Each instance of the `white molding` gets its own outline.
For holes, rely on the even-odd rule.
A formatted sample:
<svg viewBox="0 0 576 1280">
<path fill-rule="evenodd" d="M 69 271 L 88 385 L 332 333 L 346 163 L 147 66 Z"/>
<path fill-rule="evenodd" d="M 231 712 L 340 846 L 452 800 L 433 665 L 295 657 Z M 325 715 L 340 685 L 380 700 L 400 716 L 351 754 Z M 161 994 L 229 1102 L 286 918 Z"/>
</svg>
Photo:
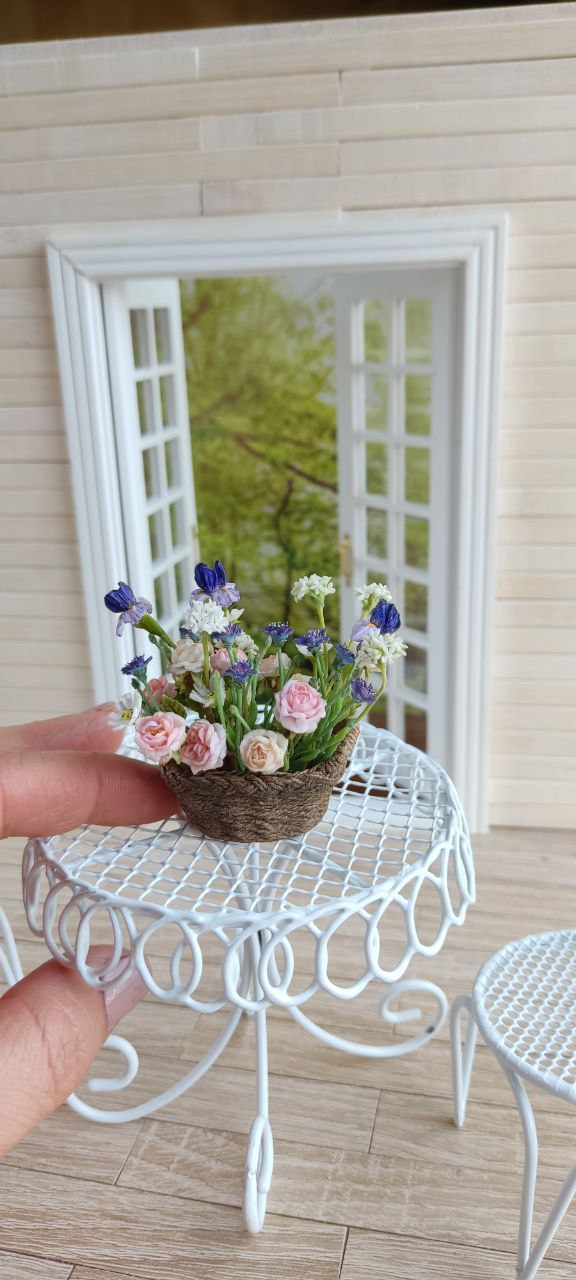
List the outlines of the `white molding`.
<svg viewBox="0 0 576 1280">
<path fill-rule="evenodd" d="M 456 572 L 458 608 L 455 621 L 453 733 L 449 766 L 462 795 L 473 830 L 486 827 L 491 635 L 494 588 L 494 512 L 497 412 L 503 300 L 506 215 L 488 210 L 474 214 L 450 215 L 438 214 L 406 218 L 356 214 L 239 217 L 117 225 L 67 232 L 47 246 L 77 517 L 96 697 L 115 696 L 122 687 L 118 674 L 118 649 L 112 654 L 101 595 L 126 571 L 120 500 L 113 458 L 113 431 L 100 286 L 109 280 L 192 275 L 249 274 L 302 267 L 459 266 L 462 285 L 462 358 L 458 376 L 461 505 Z M 125 639 L 124 653 L 131 653 L 129 638 Z"/>
</svg>

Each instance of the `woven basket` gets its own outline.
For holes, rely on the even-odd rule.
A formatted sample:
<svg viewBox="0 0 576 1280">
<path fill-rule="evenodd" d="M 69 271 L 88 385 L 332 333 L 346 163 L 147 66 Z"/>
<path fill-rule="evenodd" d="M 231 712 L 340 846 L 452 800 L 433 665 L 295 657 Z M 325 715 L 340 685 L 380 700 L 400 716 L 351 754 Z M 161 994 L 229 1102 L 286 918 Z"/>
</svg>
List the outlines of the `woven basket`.
<svg viewBox="0 0 576 1280">
<path fill-rule="evenodd" d="M 315 826 L 325 815 L 333 788 L 343 774 L 349 756 L 358 737 L 359 729 L 353 728 L 328 761 L 294 773 L 279 772 L 269 775 L 247 772 L 216 770 L 193 774 L 187 766 L 171 760 L 159 767 L 165 781 L 177 796 L 188 822 L 206 836 L 240 842 L 271 841 L 301 835 Z"/>
</svg>

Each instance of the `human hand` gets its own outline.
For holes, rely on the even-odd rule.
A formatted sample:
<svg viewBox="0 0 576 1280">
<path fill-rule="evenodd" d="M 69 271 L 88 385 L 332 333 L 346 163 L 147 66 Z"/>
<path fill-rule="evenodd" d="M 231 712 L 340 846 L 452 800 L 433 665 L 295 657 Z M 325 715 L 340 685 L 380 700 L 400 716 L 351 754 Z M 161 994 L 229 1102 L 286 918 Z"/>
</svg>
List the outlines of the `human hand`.
<svg viewBox="0 0 576 1280">
<path fill-rule="evenodd" d="M 111 705 L 96 707 L 85 713 L 16 727 L 0 728 L 0 836 L 39 836 L 69 831 L 87 822 L 107 825 L 152 822 L 173 814 L 176 802 L 155 768 L 126 757 L 113 757 L 121 738 L 107 723 Z M 64 1101 L 86 1074 L 93 1059 L 115 1024 L 145 995 L 144 984 L 137 973 L 104 993 L 87 986 L 75 972 L 51 960 L 24 978 L 0 998 L 0 1155 L 10 1149 L 36 1124 Z M 96 948 L 88 956 L 92 962 L 102 963 L 109 948 Z"/>
</svg>

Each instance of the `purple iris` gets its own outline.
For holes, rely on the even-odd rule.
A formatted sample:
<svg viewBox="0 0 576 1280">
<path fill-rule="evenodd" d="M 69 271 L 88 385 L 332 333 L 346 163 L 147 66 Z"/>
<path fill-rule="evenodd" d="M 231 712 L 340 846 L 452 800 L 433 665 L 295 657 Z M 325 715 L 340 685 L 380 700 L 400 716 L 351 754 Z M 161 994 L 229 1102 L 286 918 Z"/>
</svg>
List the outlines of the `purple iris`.
<svg viewBox="0 0 576 1280">
<path fill-rule="evenodd" d="M 391 602 L 381 600 L 372 611 L 370 615 L 370 619 L 378 628 L 381 634 L 390 634 L 395 632 L 401 627 L 401 621 L 399 613 L 395 605 Z"/>
<path fill-rule="evenodd" d="M 227 646 L 232 646 L 237 642 L 238 638 L 242 633 L 242 628 L 240 624 L 236 623 L 231 623 L 220 632 L 214 632 L 212 638 Z"/>
<path fill-rule="evenodd" d="M 281 647 L 293 633 L 293 629 L 289 624 L 282 622 L 274 622 L 264 626 L 262 629 L 265 634 L 269 636 L 275 646 Z"/>
<path fill-rule="evenodd" d="M 147 659 L 142 655 L 135 655 L 137 656 L 121 668 L 124 675 L 135 675 L 139 674 L 145 677 L 147 667 L 152 659 L 150 655 Z"/>
<path fill-rule="evenodd" d="M 213 568 L 201 561 L 195 566 L 194 577 L 198 588 L 190 594 L 190 603 L 193 604 L 195 600 L 208 597 L 223 608 L 229 607 L 240 599 L 240 594 L 237 589 L 235 583 L 228 582 L 222 562 L 216 559 Z"/>
<path fill-rule="evenodd" d="M 181 638 L 186 638 L 196 642 L 200 641 L 200 634 L 195 632 L 187 627 L 180 626 L 179 631 Z"/>
<path fill-rule="evenodd" d="M 357 676 L 351 683 L 350 690 L 352 698 L 357 702 L 369 704 L 376 700 L 377 694 L 375 689 L 372 683 Z"/>
<path fill-rule="evenodd" d="M 327 631 L 323 628 L 316 628 L 314 629 L 309 629 L 304 635 L 295 637 L 295 641 L 297 645 L 308 650 L 308 652 L 315 652 L 330 641 Z"/>
<path fill-rule="evenodd" d="M 351 630 L 351 639 L 356 642 L 359 642 L 367 636 L 374 632 L 375 624 L 367 619 L 362 618 L 354 624 Z"/>
<path fill-rule="evenodd" d="M 241 660 L 231 664 L 227 671 L 224 673 L 226 678 L 232 680 L 236 683 L 241 684 L 245 683 L 254 673 L 254 669 L 251 663 L 247 660 Z"/>
<path fill-rule="evenodd" d="M 354 653 L 344 645 L 336 641 L 335 646 L 335 654 L 334 665 L 342 667 L 354 665 L 356 659 Z"/>
<path fill-rule="evenodd" d="M 152 603 L 144 598 L 137 598 L 129 585 L 120 581 L 117 589 L 106 594 L 104 598 L 105 606 L 112 612 L 120 615 L 116 629 L 116 635 L 122 636 L 125 624 L 137 626 L 144 615 L 149 614 L 152 609 Z"/>
</svg>

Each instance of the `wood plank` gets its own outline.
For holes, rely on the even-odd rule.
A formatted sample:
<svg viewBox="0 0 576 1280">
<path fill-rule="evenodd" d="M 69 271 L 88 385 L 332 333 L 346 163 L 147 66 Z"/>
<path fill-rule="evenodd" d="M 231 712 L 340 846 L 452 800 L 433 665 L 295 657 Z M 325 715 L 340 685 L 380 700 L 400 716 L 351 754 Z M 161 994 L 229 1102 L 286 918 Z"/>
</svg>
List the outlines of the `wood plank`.
<svg viewBox="0 0 576 1280">
<path fill-rule="evenodd" d="M 51 318 L 44 318 L 36 317 L 15 319 L 14 318 L 0 318 L 0 342 L 2 349 L 17 349 L 32 348 L 36 350 L 43 348 L 54 349 L 54 334 Z"/>
<path fill-rule="evenodd" d="M 59 462 L 68 462 L 68 451 L 66 438 L 63 432 L 53 435 L 44 433 L 40 436 L 32 438 L 20 435 L 0 434 L 0 462 L 48 463 Z"/>
<path fill-rule="evenodd" d="M 198 78 L 198 54 L 195 45 L 191 45 L 183 38 L 179 47 L 159 49 L 155 41 L 146 48 L 135 48 L 125 41 L 123 49 L 112 40 L 98 42 L 98 51 L 91 53 L 86 45 L 79 51 L 75 51 L 71 41 L 65 55 L 55 56 L 49 45 L 45 57 L 13 57 L 0 62 L 0 95 L 34 94 L 54 90 L 69 91 L 92 88 L 107 90 L 134 85 L 145 85 L 161 77 L 167 81 L 186 82 Z"/>
<path fill-rule="evenodd" d="M 564 486 L 547 489 L 530 487 L 502 487 L 498 490 L 497 501 L 498 514 L 508 516 L 533 516 L 544 515 L 559 516 L 564 515 L 572 517 L 576 506 L 576 489 Z"/>
<path fill-rule="evenodd" d="M 58 372 L 55 348 L 46 346 L 38 348 L 30 346 L 19 348 L 4 348 L 0 350 L 0 378 L 13 376 L 42 377 L 56 377 Z"/>
<path fill-rule="evenodd" d="M 41 377 L 33 378 L 3 377 L 0 381 L 0 405 L 7 407 L 20 406 L 55 406 L 61 404 L 61 392 L 58 378 L 45 378 Z"/>
<path fill-rule="evenodd" d="M 0 131 L 0 162 L 46 158 L 61 159 L 106 155 L 145 155 L 162 151 L 189 152 L 199 148 L 201 127 L 199 119 L 147 119 L 144 128 L 140 122 L 76 125 L 51 128 L 38 125 L 28 130 L 19 129 Z"/>
<path fill-rule="evenodd" d="M 536 267 L 576 267 L 576 234 L 565 233 L 556 235 L 545 234 L 535 235 L 511 235 L 508 247 L 508 265 L 511 270 Z"/>
<path fill-rule="evenodd" d="M 552 454 L 556 457 L 565 458 L 576 455 L 576 429 L 567 427 L 549 428 L 543 426 L 538 428 L 531 428 L 501 431 L 499 442 L 499 453 L 502 458 L 515 460 L 524 458 L 531 459 L 545 457 Z"/>
<path fill-rule="evenodd" d="M 14 287 L 0 289 L 0 317 L 12 320 L 18 318 L 39 318 L 51 316 L 51 306 L 49 290 L 45 288 L 29 288 Z"/>
<path fill-rule="evenodd" d="M 576 412 L 576 401 L 572 398 L 563 397 L 533 400 L 520 395 L 502 400 L 500 407 L 500 422 L 502 427 L 509 429 L 540 427 L 544 426 L 553 428 L 573 426 Z"/>
<path fill-rule="evenodd" d="M 496 655 L 517 654 L 539 655 L 541 661 L 541 638 L 536 635 L 532 635 L 523 628 L 517 627 L 496 627 L 494 634 L 494 646 Z M 559 628 L 548 637 L 547 648 L 550 654 L 576 654 L 576 629 Z"/>
<path fill-rule="evenodd" d="M 44 257 L 38 254 L 22 257 L 0 257 L 0 288 L 45 288 L 48 284 L 47 269 Z"/>
<path fill-rule="evenodd" d="M 550 366 L 569 364 L 573 358 L 573 337 L 569 334 L 554 334 L 524 335 L 508 334 L 506 338 L 505 351 L 506 361 L 509 366 L 523 367 L 535 364 Z M 525 276 L 532 273 L 522 271 L 513 274 Z M 557 297 L 562 295 L 559 290 Z"/>
<path fill-rule="evenodd" d="M 343 103 L 357 105 L 375 102 L 390 102 L 450 100 L 456 102 L 483 97 L 547 96 L 574 92 L 576 62 L 571 56 L 561 59 L 539 59 L 537 77 L 530 62 L 490 62 L 461 66 L 443 66 L 441 74 L 432 66 L 394 70 L 343 71 L 342 80 Z"/>
<path fill-rule="evenodd" d="M 557 794 L 555 799 L 566 800 L 567 788 L 562 784 L 567 781 L 576 783 L 576 759 L 561 755 L 545 754 L 531 756 L 527 744 L 524 751 L 508 752 L 500 754 L 494 751 L 491 768 L 495 780 L 491 785 L 493 799 L 498 800 L 497 789 L 508 785 L 503 780 L 522 780 L 525 784 L 526 794 L 530 792 L 530 781 L 542 783 L 541 799 L 549 798 L 553 789 Z M 514 789 L 507 793 L 514 797 Z"/>
<path fill-rule="evenodd" d="M 523 547 L 516 545 L 501 548 L 498 559 L 498 563 L 501 571 L 511 573 L 517 570 L 521 571 L 560 573 L 576 571 L 576 544 L 570 545 L 546 546 L 533 546 L 529 544 Z"/>
<path fill-rule="evenodd" d="M 342 174 L 380 174 L 385 171 L 460 170 L 489 169 L 498 166 L 564 165 L 572 162 L 576 147 L 576 135 L 568 127 L 555 131 L 507 132 L 505 113 L 499 134 L 480 132 L 470 136 L 451 136 L 449 128 L 446 136 L 428 137 L 424 127 L 422 137 L 411 138 L 343 141 L 341 146 Z M 509 299 L 522 296 L 554 298 L 557 293 L 550 293 L 550 276 L 564 268 L 550 270 L 514 272 L 510 274 L 507 292 Z M 537 292 L 522 293 L 522 286 L 528 288 L 528 281 Z M 562 284 L 557 281 L 562 296 L 570 296 L 567 285 L 564 294 Z"/>
<path fill-rule="evenodd" d="M 314 109 L 206 116 L 203 121 L 203 140 L 206 149 L 226 149 L 307 141 L 399 138 L 493 134 L 500 136 L 504 127 L 506 131 L 567 130 L 576 128 L 576 97 L 566 95 L 557 97 L 494 98 L 459 102 L 457 112 L 451 102 L 428 102 L 424 105 L 417 100 L 400 103 L 382 104 L 376 101 L 365 105 Z M 532 265 L 576 265 L 576 236 L 565 233 L 556 251 L 551 236 L 510 237 L 509 266 Z M 11 159 L 22 131 L 0 135 L 0 156 L 4 137 L 10 139 Z M 65 140 L 58 147 L 58 155 L 67 149 Z M 35 145 L 36 129 L 30 143 L 25 143 L 27 149 Z M 63 131 L 49 133 L 56 139 Z M 51 154 L 53 148 L 49 147 L 41 154 Z"/>
<path fill-rule="evenodd" d="M 53 1259 L 43 1258 L 39 1260 L 15 1253 L 0 1250 L 0 1274 L 1 1280 L 68 1280 L 72 1273 L 69 1265 Z"/>
<path fill-rule="evenodd" d="M 174 186 L 186 178 L 187 183 L 242 178 L 300 176 L 320 177 L 337 173 L 339 152 L 337 143 L 323 143 L 292 146 L 257 148 L 241 151 L 184 152 L 173 150 L 147 156 L 144 164 L 140 155 L 92 156 L 85 159 L 52 159 L 6 164 L 2 165 L 2 184 L 4 192 L 13 192 L 18 197 L 26 193 L 52 193 L 148 186 L 153 173 L 156 183 Z"/>
<path fill-rule="evenodd" d="M 536 573 L 532 575 L 520 572 L 510 573 L 501 572 L 497 577 L 497 596 L 507 599 L 518 598 L 529 599 L 538 596 L 545 599 L 573 601 L 576 597 L 576 575 L 568 572 L 557 572 L 546 574 Z M 532 576 L 532 586 L 529 585 Z"/>
<path fill-rule="evenodd" d="M 61 223 L 64 209 L 69 223 L 101 221 L 138 221 L 144 206 L 150 218 L 184 218 L 197 216 L 200 212 L 200 188 L 198 183 L 182 183 L 166 187 L 161 185 L 106 188 L 66 192 L 38 192 L 21 195 L 0 196 L 0 225 L 11 226 L 15 223 L 27 225 L 44 224 L 48 217 L 55 224 Z"/>
<path fill-rule="evenodd" d="M 506 304 L 504 316 L 506 333 L 539 335 L 549 333 L 560 334 L 573 333 L 576 327 L 576 302 L 564 299 L 546 301 L 532 301 L 510 302 Z"/>
<path fill-rule="evenodd" d="M 91 1124 L 87 1142 L 87 1128 L 90 1123 L 76 1114 L 67 1106 L 63 1106 L 23 1139 L 13 1151 L 0 1158 L 0 1165 L 8 1170 L 22 1169 L 112 1185 L 116 1182 L 139 1132 L 139 1124 L 121 1125 L 116 1126 Z"/>
<path fill-rule="evenodd" d="M 507 756 L 521 756 L 523 752 L 530 753 L 532 767 L 537 769 L 539 761 L 545 760 L 549 757 L 568 757 L 576 755 L 576 723 L 574 731 L 548 730 L 504 729 L 493 732 L 491 741 L 494 760 L 498 755 Z"/>
<path fill-rule="evenodd" d="M 548 517 L 538 516 L 533 519 L 529 517 L 525 518 L 520 517 L 512 518 L 501 517 L 498 522 L 497 535 L 499 546 L 514 545 L 520 545 L 536 541 L 540 544 L 551 545 L 558 544 L 564 541 L 570 543 L 576 539 L 576 517 Z"/>
<path fill-rule="evenodd" d="M 449 1246 L 435 1245 L 432 1251 L 424 1239 L 399 1240 L 395 1235 L 352 1229 L 348 1237 L 341 1276 L 341 1280 L 403 1280 L 413 1280 L 417 1276 L 425 1276 L 427 1280 L 444 1280 L 450 1276 L 466 1277 L 466 1280 L 510 1280 L 512 1261 L 509 1253 L 455 1244 Z M 576 1275 L 576 1268 L 565 1261 L 559 1264 L 545 1259 L 539 1274 L 542 1280 L 569 1280 Z"/>
<path fill-rule="evenodd" d="M 550 398 L 557 394 L 562 397 L 568 398 L 574 396 L 576 389 L 576 380 L 572 369 L 568 366 L 555 366 L 547 368 L 536 365 L 528 369 L 509 366 L 505 369 L 502 384 L 502 396 L 513 398 L 516 394 L 539 398 Z"/>
<path fill-rule="evenodd" d="M 230 1280 L 240 1268 L 254 1280 L 300 1280 L 303 1273 L 313 1274 L 316 1280 L 337 1280 L 344 1243 L 344 1228 L 303 1219 L 269 1216 L 264 1234 L 250 1238 L 242 1229 L 240 1211 L 178 1198 L 89 1183 L 55 1176 L 0 1168 L 0 1192 L 3 1208 L 3 1244 L 8 1250 L 24 1237 L 29 1255 L 40 1257 L 56 1251 L 61 1259 L 102 1270 L 129 1268 L 129 1274 L 144 1280 L 190 1280 L 190 1265 L 193 1258 L 194 1280 Z"/>
<path fill-rule="evenodd" d="M 40 120 L 43 127 L 70 126 L 193 117 L 242 111 L 247 112 L 262 110 L 314 107 L 339 106 L 338 77 L 336 73 L 271 77 L 221 82 L 162 84 L 149 83 L 138 87 L 117 87 L 113 93 L 91 90 L 68 92 L 38 93 L 8 97 L 3 104 L 2 123 L 5 130 L 35 128 Z"/>
</svg>

